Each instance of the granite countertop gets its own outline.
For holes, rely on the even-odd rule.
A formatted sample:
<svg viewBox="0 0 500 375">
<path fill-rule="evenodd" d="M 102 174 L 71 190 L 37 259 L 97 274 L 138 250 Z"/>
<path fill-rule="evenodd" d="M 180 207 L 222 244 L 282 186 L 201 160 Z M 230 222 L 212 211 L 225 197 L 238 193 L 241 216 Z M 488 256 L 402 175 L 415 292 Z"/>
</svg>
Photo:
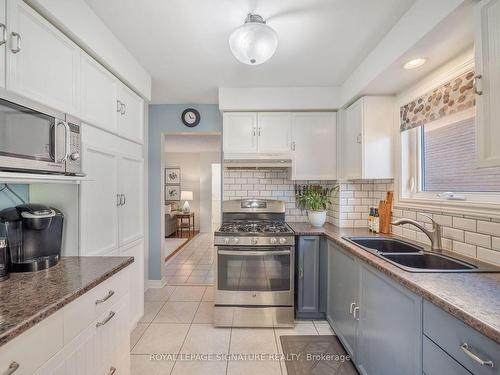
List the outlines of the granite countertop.
<svg viewBox="0 0 500 375">
<path fill-rule="evenodd" d="M 322 228 L 315 228 L 307 223 L 288 223 L 297 235 L 324 235 L 335 243 L 393 279 L 475 329 L 496 342 L 500 344 L 500 273 L 413 273 L 404 270 L 343 239 L 342 236 L 375 236 L 365 228 L 353 229 L 335 227 L 331 224 L 327 224 Z M 471 259 L 454 253 L 445 252 L 448 255 L 471 262 Z M 430 251 L 428 247 L 419 243 L 417 244 Z M 475 264 L 485 264 L 476 260 Z M 408 239 L 402 239 L 411 242 Z"/>
<path fill-rule="evenodd" d="M 25 331 L 115 274 L 133 262 L 133 257 L 63 257 L 57 265 L 42 271 L 26 273 L 11 273 L 9 279 L 0 283 L 0 347 Z"/>
</svg>

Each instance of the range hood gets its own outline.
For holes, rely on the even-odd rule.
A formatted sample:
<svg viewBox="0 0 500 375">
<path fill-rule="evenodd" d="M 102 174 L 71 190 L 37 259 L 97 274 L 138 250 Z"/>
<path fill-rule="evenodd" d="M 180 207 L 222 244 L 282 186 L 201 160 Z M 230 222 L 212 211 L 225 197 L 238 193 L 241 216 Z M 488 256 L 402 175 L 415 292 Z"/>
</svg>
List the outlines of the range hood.
<svg viewBox="0 0 500 375">
<path fill-rule="evenodd" d="M 224 167 L 227 169 L 254 169 L 258 170 L 273 169 L 287 169 L 292 167 L 292 160 L 288 158 L 283 159 L 224 159 Z"/>
</svg>

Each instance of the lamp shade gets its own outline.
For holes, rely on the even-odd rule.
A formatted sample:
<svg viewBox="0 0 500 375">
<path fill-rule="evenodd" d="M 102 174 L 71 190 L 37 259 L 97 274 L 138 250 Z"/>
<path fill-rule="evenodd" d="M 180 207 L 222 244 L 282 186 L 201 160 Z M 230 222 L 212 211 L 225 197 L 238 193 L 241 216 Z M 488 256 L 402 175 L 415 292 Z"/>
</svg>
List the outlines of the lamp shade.
<svg viewBox="0 0 500 375">
<path fill-rule="evenodd" d="M 278 37 L 276 32 L 264 22 L 261 16 L 249 14 L 244 24 L 236 29 L 231 35 L 229 39 L 229 43 L 231 51 L 237 60 L 245 64 L 252 65 L 258 65 L 263 63 L 273 56 L 278 46 Z"/>
<path fill-rule="evenodd" d="M 193 199 L 193 192 L 191 191 L 181 191 L 181 195 L 180 200 L 188 201 L 192 201 Z"/>
</svg>

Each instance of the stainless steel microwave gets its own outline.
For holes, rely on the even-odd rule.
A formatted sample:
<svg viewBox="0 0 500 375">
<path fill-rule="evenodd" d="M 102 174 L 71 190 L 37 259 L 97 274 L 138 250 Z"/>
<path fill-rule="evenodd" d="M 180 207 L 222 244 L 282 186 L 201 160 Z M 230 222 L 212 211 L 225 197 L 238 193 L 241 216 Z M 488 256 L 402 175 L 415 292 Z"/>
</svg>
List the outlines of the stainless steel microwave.
<svg viewBox="0 0 500 375">
<path fill-rule="evenodd" d="M 3 92 L 0 98 L 0 170 L 7 171 L 74 175 L 79 176 L 83 175 L 81 167 L 81 125 L 80 121 L 65 114 L 14 95 Z"/>
</svg>

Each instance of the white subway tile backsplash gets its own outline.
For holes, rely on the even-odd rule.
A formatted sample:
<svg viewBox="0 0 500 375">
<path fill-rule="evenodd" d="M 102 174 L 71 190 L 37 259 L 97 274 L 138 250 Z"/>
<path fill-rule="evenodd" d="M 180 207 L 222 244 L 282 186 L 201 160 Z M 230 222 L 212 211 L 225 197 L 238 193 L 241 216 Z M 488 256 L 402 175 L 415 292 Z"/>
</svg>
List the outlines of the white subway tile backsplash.
<svg viewBox="0 0 500 375">
<path fill-rule="evenodd" d="M 442 231 L 443 237 L 463 242 L 464 240 L 464 232 L 465 231 L 461 230 L 447 227 L 443 227 L 443 233 Z"/>
<path fill-rule="evenodd" d="M 476 231 L 476 220 L 472 219 L 468 219 L 459 217 L 453 217 L 453 227 L 456 228 L 474 232 Z"/>
<path fill-rule="evenodd" d="M 493 250 L 481 247 L 477 247 L 477 258 L 484 261 L 491 263 L 493 263 L 500 266 L 500 251 Z"/>
<path fill-rule="evenodd" d="M 465 232 L 465 242 L 471 244 L 489 248 L 491 248 L 491 236 L 481 234 L 472 232 Z"/>
<path fill-rule="evenodd" d="M 500 237 L 492 237 L 492 247 L 495 251 L 496 250 L 500 251 Z"/>
<path fill-rule="evenodd" d="M 434 216 L 433 214 L 433 220 L 434 220 L 439 224 L 445 226 L 452 227 L 452 216 L 435 214 Z"/>
<path fill-rule="evenodd" d="M 464 255 L 475 258 L 476 256 L 476 246 L 457 241 L 453 241 L 453 251 L 457 252 Z"/>
<path fill-rule="evenodd" d="M 491 222 L 487 221 L 483 221 L 479 220 L 477 223 L 477 230 L 478 232 L 492 235 L 496 236 L 500 236 L 500 223 Z"/>
</svg>

